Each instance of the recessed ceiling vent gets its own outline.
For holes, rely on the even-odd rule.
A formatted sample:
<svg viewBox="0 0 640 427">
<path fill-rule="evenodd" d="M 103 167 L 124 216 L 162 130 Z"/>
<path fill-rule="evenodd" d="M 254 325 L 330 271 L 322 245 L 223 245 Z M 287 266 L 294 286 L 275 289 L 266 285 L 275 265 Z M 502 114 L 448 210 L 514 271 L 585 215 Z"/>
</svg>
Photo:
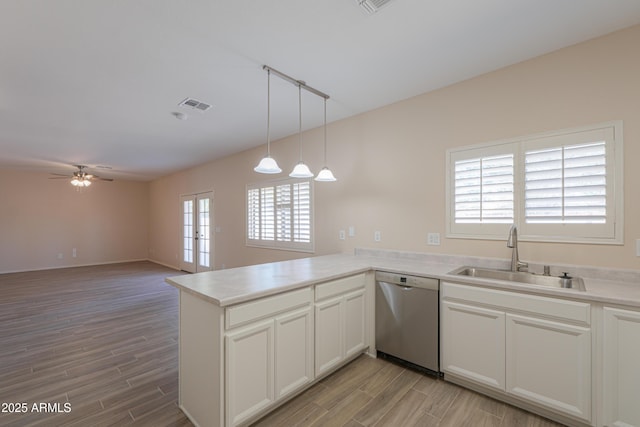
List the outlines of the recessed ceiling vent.
<svg viewBox="0 0 640 427">
<path fill-rule="evenodd" d="M 394 0 L 355 0 L 356 2 L 365 13 L 369 14 L 373 14 Z"/>
<path fill-rule="evenodd" d="M 192 98 L 186 98 L 186 99 L 182 101 L 178 106 L 197 110 L 202 112 L 206 111 L 212 107 L 212 105 L 202 102 Z"/>
</svg>

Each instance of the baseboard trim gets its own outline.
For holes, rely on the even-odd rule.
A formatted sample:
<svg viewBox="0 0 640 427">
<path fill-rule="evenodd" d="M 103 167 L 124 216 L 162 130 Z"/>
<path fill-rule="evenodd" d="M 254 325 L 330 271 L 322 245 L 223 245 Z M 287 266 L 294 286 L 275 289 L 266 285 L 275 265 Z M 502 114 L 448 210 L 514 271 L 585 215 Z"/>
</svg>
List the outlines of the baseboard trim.
<svg viewBox="0 0 640 427">
<path fill-rule="evenodd" d="M 142 259 L 137 259 L 119 260 L 102 262 L 82 264 L 77 264 L 57 266 L 50 266 L 32 269 L 18 270 L 14 270 L 0 271 L 0 274 L 22 273 L 29 272 L 38 271 L 53 270 L 70 268 L 85 267 L 97 266 L 104 265 L 119 264 L 135 262 L 141 262 L 146 261 L 154 263 L 169 268 L 180 271 L 177 267 L 169 265 L 164 264 L 154 260 L 146 258 L 140 258 Z"/>
</svg>

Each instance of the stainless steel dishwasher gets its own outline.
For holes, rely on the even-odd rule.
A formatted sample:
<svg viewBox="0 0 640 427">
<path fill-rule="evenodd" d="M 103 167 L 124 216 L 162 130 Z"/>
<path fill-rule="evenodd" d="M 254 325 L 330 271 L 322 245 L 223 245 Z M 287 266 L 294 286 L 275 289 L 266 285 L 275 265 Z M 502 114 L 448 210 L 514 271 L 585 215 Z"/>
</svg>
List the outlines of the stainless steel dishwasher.
<svg viewBox="0 0 640 427">
<path fill-rule="evenodd" d="M 376 275 L 375 316 L 375 326 L 376 348 L 379 356 L 393 359 L 413 365 L 419 369 L 426 370 L 433 374 L 439 375 L 439 280 L 435 279 L 378 271 Z"/>
</svg>

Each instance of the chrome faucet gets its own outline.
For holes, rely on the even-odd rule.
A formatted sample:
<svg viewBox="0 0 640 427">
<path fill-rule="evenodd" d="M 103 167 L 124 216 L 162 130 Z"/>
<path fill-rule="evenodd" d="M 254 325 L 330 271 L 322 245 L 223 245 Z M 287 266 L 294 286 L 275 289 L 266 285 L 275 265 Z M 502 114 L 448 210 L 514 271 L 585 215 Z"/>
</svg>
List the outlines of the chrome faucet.
<svg viewBox="0 0 640 427">
<path fill-rule="evenodd" d="M 507 247 L 513 248 L 512 254 L 511 267 L 511 272 L 517 272 L 522 270 L 520 269 L 528 269 L 528 263 L 519 260 L 518 249 L 517 227 L 515 224 L 511 226 L 507 242 Z"/>
</svg>

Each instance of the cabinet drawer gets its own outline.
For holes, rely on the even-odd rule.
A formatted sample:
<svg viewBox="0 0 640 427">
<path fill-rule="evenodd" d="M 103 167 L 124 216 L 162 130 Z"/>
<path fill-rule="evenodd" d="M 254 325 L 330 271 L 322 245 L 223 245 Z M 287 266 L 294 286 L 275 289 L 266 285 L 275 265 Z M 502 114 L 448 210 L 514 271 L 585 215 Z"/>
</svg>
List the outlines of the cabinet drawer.
<svg viewBox="0 0 640 427">
<path fill-rule="evenodd" d="M 315 291 L 315 300 L 317 301 L 352 291 L 357 289 L 364 288 L 365 284 L 365 274 L 360 274 L 351 276 L 321 284 L 316 286 Z"/>
<path fill-rule="evenodd" d="M 443 299 L 450 300 L 472 302 L 481 305 L 534 314 L 540 316 L 546 316 L 575 322 L 590 326 L 590 304 L 579 302 L 528 294 L 524 294 L 480 287 L 443 282 L 441 293 Z"/>
<path fill-rule="evenodd" d="M 279 313 L 308 305 L 312 302 L 312 293 L 310 287 L 301 289 L 263 298 L 253 301 L 232 306 L 225 310 L 225 328 L 230 329 L 257 320 L 275 315 Z"/>
</svg>

